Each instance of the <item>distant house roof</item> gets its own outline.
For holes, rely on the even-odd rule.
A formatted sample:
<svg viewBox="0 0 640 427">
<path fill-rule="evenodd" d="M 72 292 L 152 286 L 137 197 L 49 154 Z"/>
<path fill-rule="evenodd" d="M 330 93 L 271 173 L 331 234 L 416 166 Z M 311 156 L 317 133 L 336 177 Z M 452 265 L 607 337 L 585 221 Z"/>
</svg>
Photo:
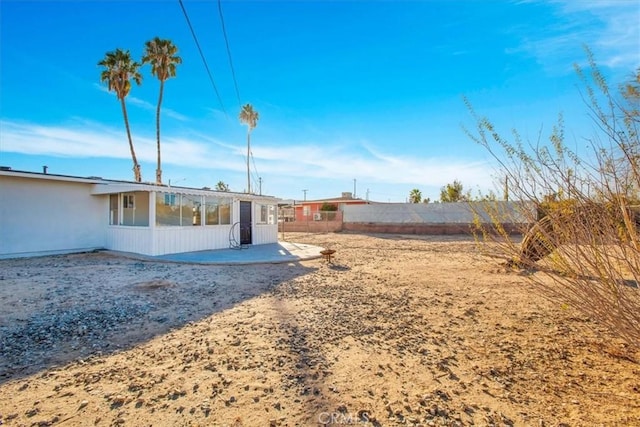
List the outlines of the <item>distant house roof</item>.
<svg viewBox="0 0 640 427">
<path fill-rule="evenodd" d="M 299 200 L 290 201 L 289 205 L 296 206 L 301 206 L 305 205 L 325 203 L 332 204 L 366 204 L 370 203 L 370 201 L 358 198 L 352 198 L 338 197 L 336 198 L 320 199 L 299 201 Z"/>
<path fill-rule="evenodd" d="M 281 200 L 280 203 L 282 205 L 301 206 L 306 204 L 329 203 L 369 203 L 369 201 L 353 197 L 351 192 L 343 192 L 341 196 L 332 198 L 309 200 L 294 200 L 296 199 Z"/>
<path fill-rule="evenodd" d="M 297 201 L 296 204 L 306 204 L 327 203 L 363 203 L 361 202 L 367 203 L 368 201 L 363 199 L 357 198 L 343 198 L 341 197 L 339 198 L 321 199 L 301 201 Z"/>
</svg>

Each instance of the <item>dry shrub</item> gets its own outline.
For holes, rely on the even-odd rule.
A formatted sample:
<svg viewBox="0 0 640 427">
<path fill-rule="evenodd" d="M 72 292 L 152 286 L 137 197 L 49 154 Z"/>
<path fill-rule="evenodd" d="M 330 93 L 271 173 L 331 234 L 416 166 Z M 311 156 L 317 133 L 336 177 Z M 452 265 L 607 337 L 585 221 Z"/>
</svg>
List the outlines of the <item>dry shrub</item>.
<svg viewBox="0 0 640 427">
<path fill-rule="evenodd" d="M 576 309 L 607 327 L 631 346 L 640 347 L 640 197 L 640 146 L 638 138 L 640 87 L 640 68 L 635 72 L 631 80 L 613 93 L 587 49 L 589 63 L 588 74 L 576 65 L 576 70 L 584 86 L 585 102 L 597 130 L 589 139 L 589 150 L 581 153 L 569 149 L 565 143 L 563 121 L 560 117 L 547 142 L 523 143 L 517 131 L 513 131 L 511 140 L 501 137 L 490 120 L 477 116 L 470 103 L 466 101 L 476 123 L 475 132 L 466 131 L 472 139 L 486 148 L 500 165 L 501 184 L 507 184 L 509 199 L 520 201 L 522 208 L 517 214 L 527 219 L 528 226 L 522 229 L 523 241 L 516 240 L 500 228 L 500 224 L 514 222 L 487 202 L 483 210 L 491 213 L 493 225 L 490 231 L 479 223 L 477 230 L 484 240 L 492 242 L 511 267 L 534 270 L 527 276 L 534 287 L 556 302 Z"/>
</svg>

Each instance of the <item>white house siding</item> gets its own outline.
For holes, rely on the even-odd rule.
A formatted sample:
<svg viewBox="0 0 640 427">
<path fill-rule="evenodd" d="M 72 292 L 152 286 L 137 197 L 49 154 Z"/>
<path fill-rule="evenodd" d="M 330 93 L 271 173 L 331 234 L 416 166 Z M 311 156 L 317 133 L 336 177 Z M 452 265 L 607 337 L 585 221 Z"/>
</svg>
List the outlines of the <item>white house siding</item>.
<svg viewBox="0 0 640 427">
<path fill-rule="evenodd" d="M 126 226 L 108 226 L 106 234 L 106 238 L 105 249 L 126 252 L 137 253 L 147 255 L 153 255 L 151 248 L 153 243 L 153 230 L 148 227 Z"/>
<path fill-rule="evenodd" d="M 0 258 L 27 256 L 86 251 L 104 247 L 106 229 L 105 225 L 108 221 L 108 196 L 91 196 L 91 186 L 86 183 L 59 179 L 36 179 L 17 175 L 13 176 L 9 175 L 0 175 Z"/>
<path fill-rule="evenodd" d="M 153 256 L 175 253 L 227 248 L 229 244 L 228 232 L 231 226 L 204 226 L 182 227 L 177 226 L 141 227 L 110 226 L 107 232 L 107 241 L 106 248 L 111 250 L 136 253 Z"/>
<path fill-rule="evenodd" d="M 258 245 L 263 244 L 274 243 L 278 241 L 278 223 L 274 224 L 262 224 L 254 225 L 253 230 L 253 243 Z"/>
<path fill-rule="evenodd" d="M 232 225 L 220 225 L 216 226 L 169 227 L 155 227 L 155 238 L 152 255 L 158 255 L 216 249 L 229 248 L 229 231 Z"/>
<path fill-rule="evenodd" d="M 176 253 L 229 248 L 230 244 L 230 232 L 233 224 L 224 225 L 176 226 L 156 226 L 152 220 L 152 227 L 137 227 L 109 226 L 106 249 L 137 253 L 154 256 Z M 252 219 L 254 223 L 252 227 L 252 237 L 254 245 L 273 243 L 278 242 L 278 231 L 277 224 L 255 224 L 255 214 Z M 234 199 L 232 207 L 232 223 L 239 221 L 239 199 Z M 150 211 L 154 216 L 155 195 L 150 198 Z M 237 225 L 234 232 L 238 233 Z M 235 235 L 236 241 L 239 236 Z"/>
</svg>

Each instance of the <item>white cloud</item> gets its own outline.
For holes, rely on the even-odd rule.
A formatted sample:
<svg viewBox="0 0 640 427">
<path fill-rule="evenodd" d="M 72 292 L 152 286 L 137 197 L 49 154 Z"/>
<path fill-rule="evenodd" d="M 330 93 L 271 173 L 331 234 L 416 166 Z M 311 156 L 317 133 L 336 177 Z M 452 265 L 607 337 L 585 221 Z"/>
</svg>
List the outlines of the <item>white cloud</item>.
<svg viewBox="0 0 640 427">
<path fill-rule="evenodd" d="M 585 63 L 586 59 L 582 46 L 586 45 L 590 48 L 599 64 L 615 69 L 622 69 L 627 72 L 640 66 L 640 3 L 636 0 L 551 0 L 531 3 L 545 3 L 552 7 L 556 16 L 555 24 L 538 28 L 535 34 L 522 34 L 522 45 L 513 51 L 525 51 L 531 54 L 551 72 L 572 72 L 572 63 Z"/>
<path fill-rule="evenodd" d="M 97 125 L 91 130 L 77 130 L 73 128 L 40 125 L 23 122 L 14 122 L 2 120 L 0 124 L 2 131 L 0 135 L 0 144 L 2 151 L 36 155 L 46 155 L 68 157 L 100 157 L 121 158 L 130 157 L 127 147 L 125 134 L 122 130 L 119 137 L 110 129 Z"/>
<path fill-rule="evenodd" d="M 361 143 L 346 144 L 342 141 L 334 143 L 296 145 L 263 142 L 252 150 L 255 162 L 261 173 L 304 179 L 329 180 L 357 178 L 371 183 L 440 186 L 457 178 L 470 187 L 491 188 L 491 179 L 487 171 L 488 165 L 484 162 L 453 159 L 411 157 L 382 153 Z M 126 132 L 122 129 L 112 129 L 96 123 L 78 121 L 72 126 L 47 126 L 6 120 L 1 122 L 0 145 L 3 152 L 80 158 L 95 157 L 129 159 L 130 155 Z M 173 165 L 187 168 L 239 172 L 246 171 L 245 146 L 196 135 L 194 139 L 167 135 L 162 140 L 162 165 Z M 138 161 L 154 163 L 157 159 L 155 138 L 134 134 L 133 139 Z M 347 147 L 359 148 L 356 153 Z"/>
<path fill-rule="evenodd" d="M 97 123 L 76 119 L 73 125 L 65 126 L 50 126 L 4 120 L 0 121 L 0 146 L 4 152 L 9 152 L 32 155 L 46 155 L 58 157 L 71 157 L 80 158 L 97 157 L 121 159 L 131 158 L 127 136 L 124 129 L 113 129 Z M 205 168 L 238 169 L 242 163 L 240 156 L 225 148 L 224 144 L 213 145 L 204 141 L 194 141 L 168 136 L 163 138 L 161 150 L 164 163 L 197 168 Z M 142 162 L 156 162 L 156 139 L 133 133 L 132 137 L 137 159 Z"/>
<path fill-rule="evenodd" d="M 487 162 L 469 161 L 461 159 L 427 158 L 394 155 L 381 153 L 364 145 L 365 151 L 360 150 L 357 154 L 343 147 L 364 147 L 360 144 L 334 144 L 328 143 L 291 146 L 262 145 L 253 150 L 256 161 L 260 161 L 261 169 L 273 173 L 287 174 L 294 176 L 321 179 L 350 179 L 356 176 L 360 179 L 375 183 L 401 184 L 414 185 L 442 186 L 446 182 L 451 182 L 456 179 L 486 188 L 491 187 L 491 178 L 487 172 Z"/>
</svg>

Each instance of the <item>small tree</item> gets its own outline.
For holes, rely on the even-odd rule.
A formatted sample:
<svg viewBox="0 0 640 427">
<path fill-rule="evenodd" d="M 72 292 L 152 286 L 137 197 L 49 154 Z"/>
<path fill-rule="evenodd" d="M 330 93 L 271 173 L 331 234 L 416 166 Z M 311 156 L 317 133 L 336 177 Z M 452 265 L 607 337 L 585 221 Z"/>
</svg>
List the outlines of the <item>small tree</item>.
<svg viewBox="0 0 640 427">
<path fill-rule="evenodd" d="M 498 196 L 496 194 L 493 190 L 491 190 L 486 194 L 479 194 L 472 200 L 476 201 L 489 202 L 494 202 L 498 200 Z"/>
<path fill-rule="evenodd" d="M 411 191 L 409 197 L 409 202 L 412 203 L 420 203 L 422 199 L 422 194 L 420 190 L 416 188 L 412 190 Z"/>
<path fill-rule="evenodd" d="M 332 204 L 327 202 L 324 202 L 320 208 L 320 211 L 323 211 L 334 212 L 338 210 L 338 206 L 336 204 Z"/>
<path fill-rule="evenodd" d="M 230 190 L 229 186 L 224 182 L 222 181 L 220 181 L 216 184 L 215 189 L 216 191 L 229 192 Z"/>
<path fill-rule="evenodd" d="M 465 193 L 463 190 L 463 186 L 461 182 L 455 179 L 454 182 L 450 183 L 445 186 L 441 187 L 440 198 L 441 202 L 453 202 L 470 201 L 470 192 L 468 191 Z"/>
<path fill-rule="evenodd" d="M 640 68 L 636 71 L 631 82 L 623 86 L 617 94 L 612 91 L 588 50 L 589 73 L 576 65 L 576 70 L 586 89 L 586 105 L 599 133 L 589 140 L 591 151 L 580 154 L 568 148 L 564 141 L 564 123 L 561 115 L 546 144 L 542 141 L 525 145 L 517 132 L 513 131 L 514 143 L 501 136 L 489 120 L 476 115 L 469 102 L 465 100 L 476 122 L 475 132 L 466 132 L 473 140 L 486 148 L 500 166 L 500 177 L 508 176 L 510 199 L 522 202 L 518 215 L 534 226 L 522 229 L 524 236 L 521 244 L 510 237 L 500 225 L 510 219 L 494 211 L 494 231 L 498 230 L 499 239 L 493 239 L 494 235 L 482 227 L 483 236 L 508 260 L 507 265 L 534 270 L 527 277 L 533 285 L 551 299 L 595 319 L 633 346 L 640 347 L 640 228 L 640 216 L 638 192 L 640 185 L 639 97 L 634 89 L 640 82 Z"/>
</svg>

